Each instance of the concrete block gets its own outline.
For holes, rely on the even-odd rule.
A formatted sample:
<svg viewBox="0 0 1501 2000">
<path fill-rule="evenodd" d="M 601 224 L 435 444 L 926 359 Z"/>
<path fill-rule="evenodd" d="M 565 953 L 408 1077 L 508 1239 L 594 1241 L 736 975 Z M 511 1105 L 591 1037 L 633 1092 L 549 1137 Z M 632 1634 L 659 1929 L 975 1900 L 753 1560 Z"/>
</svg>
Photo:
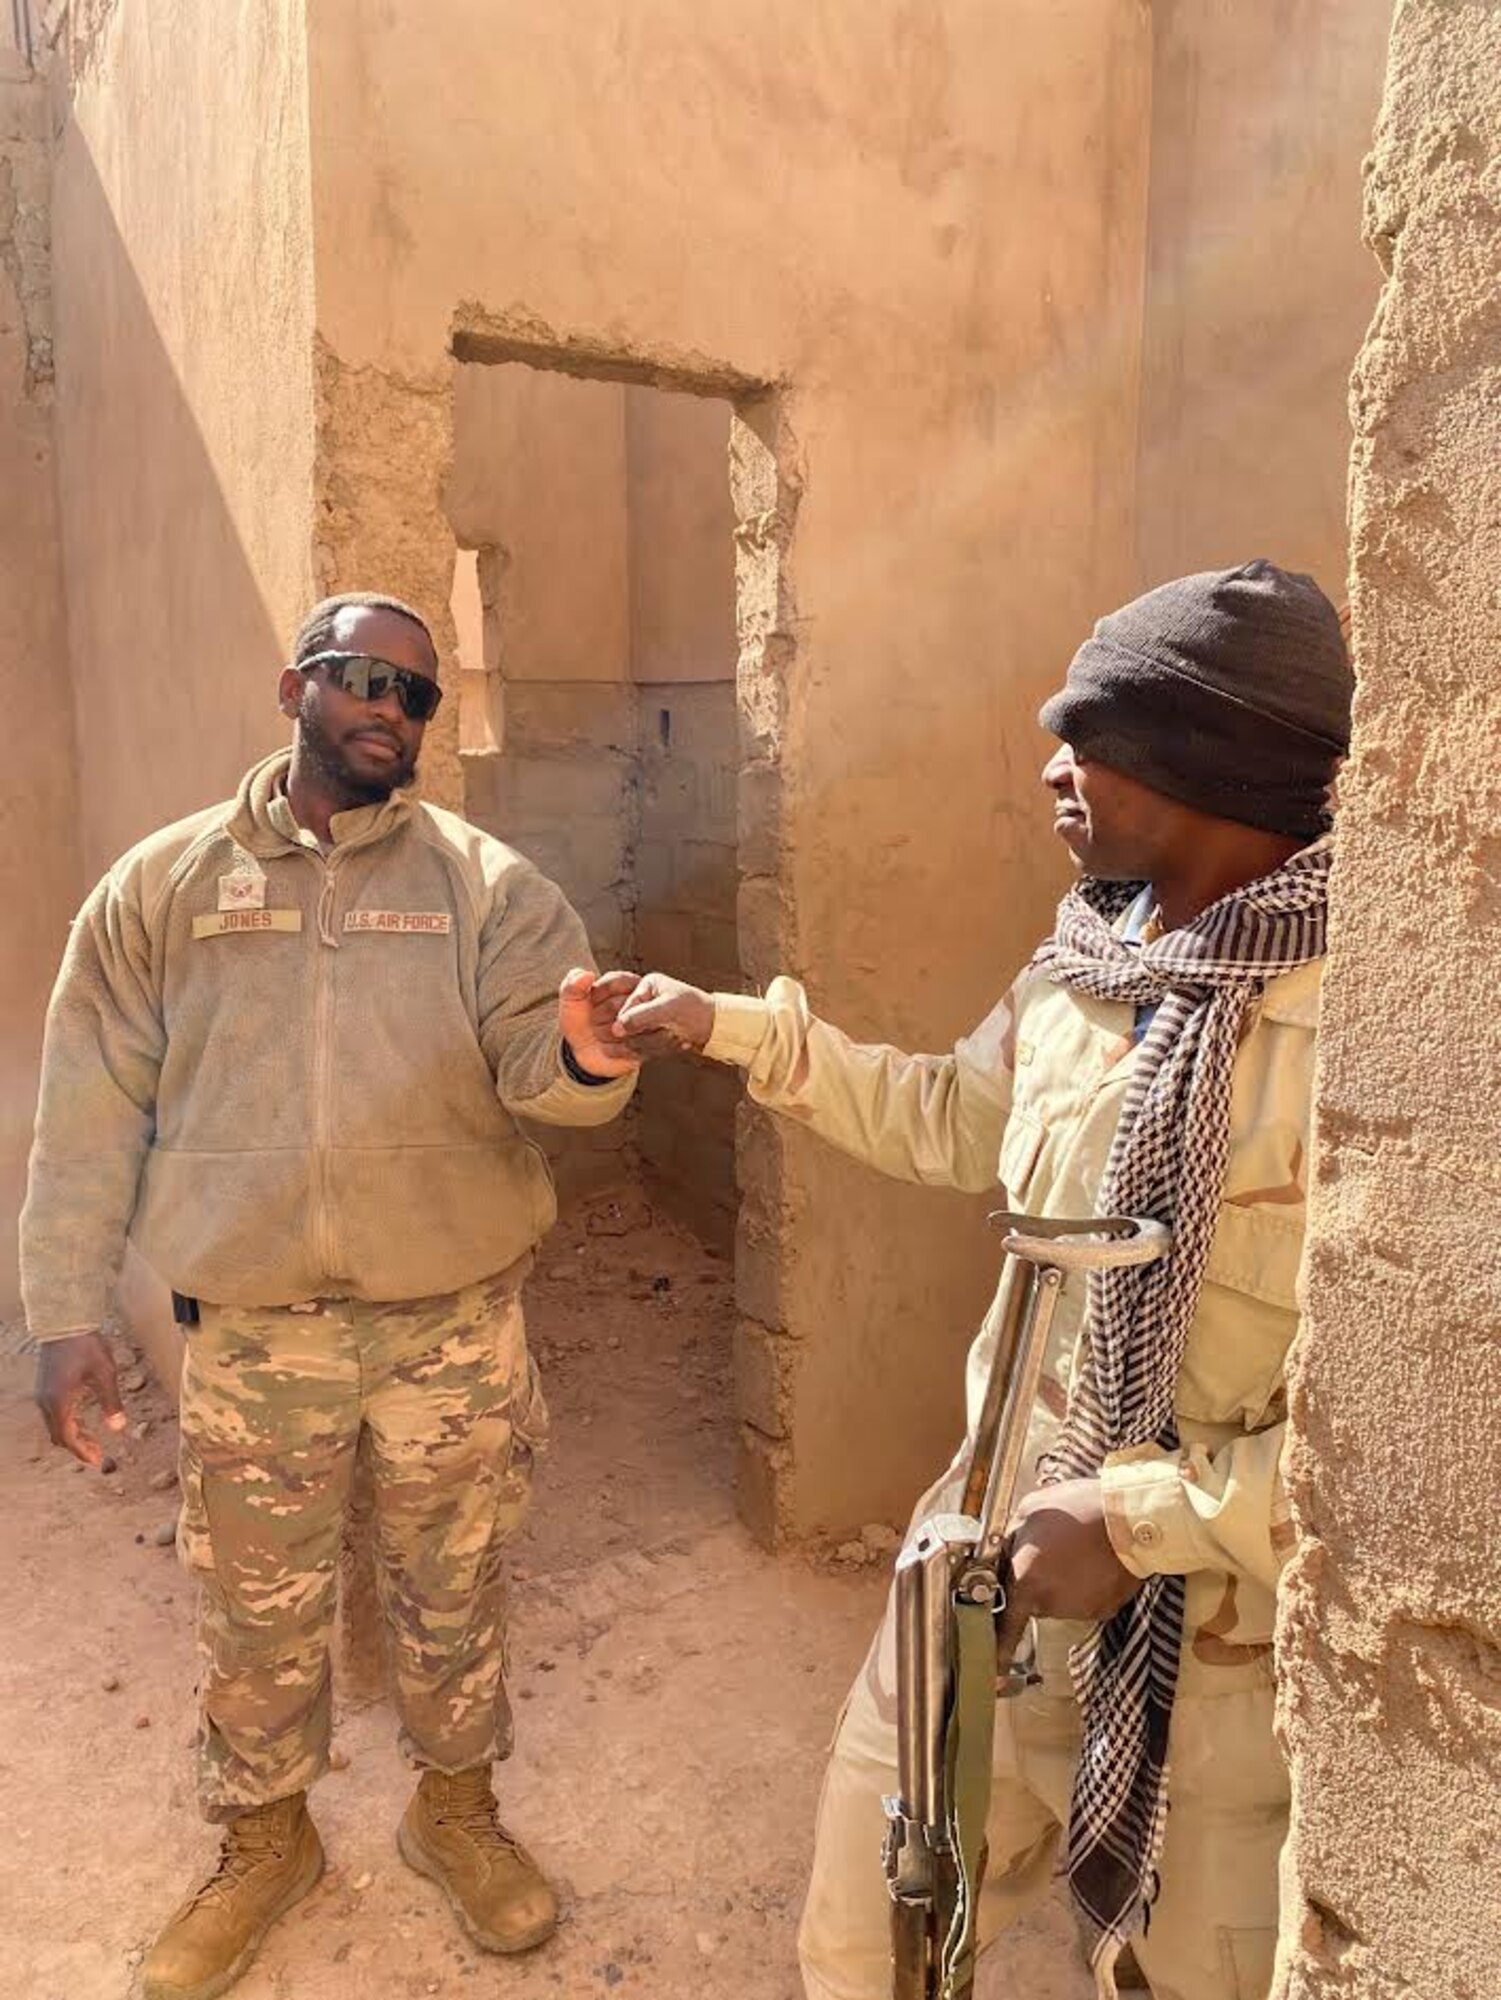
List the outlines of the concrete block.
<svg viewBox="0 0 1501 2000">
<path fill-rule="evenodd" d="M 730 914 L 735 907 L 739 878 L 735 845 L 688 837 L 680 845 L 675 899 L 678 907 L 717 916 Z"/>
<path fill-rule="evenodd" d="M 698 811 L 697 775 L 691 763 L 648 751 L 643 756 L 640 767 L 641 814 L 644 837 L 651 838 L 655 829 L 674 829 L 691 826 L 695 822 Z"/>
<path fill-rule="evenodd" d="M 732 903 L 728 914 L 711 916 L 695 915 L 692 919 L 691 959 L 701 975 L 697 982 L 718 990 L 737 991 L 743 983 L 740 960 L 739 934 Z"/>
<path fill-rule="evenodd" d="M 627 683 L 551 683 L 511 681 L 506 683 L 506 747 L 508 751 L 566 753 L 589 749 L 613 751 L 624 757 L 633 753 L 637 731 L 637 691 Z"/>
<path fill-rule="evenodd" d="M 660 970 L 681 978 L 691 960 L 692 942 L 692 919 L 669 912 L 638 907 L 635 923 L 636 953 L 644 969 Z"/>
<path fill-rule="evenodd" d="M 608 751 L 582 750 L 568 754 L 531 754 L 502 752 L 493 777 L 496 808 L 504 823 L 542 825 L 583 816 L 613 817 L 625 814 L 629 773 L 625 760 Z"/>
<path fill-rule="evenodd" d="M 655 830 L 643 827 L 638 832 L 631 871 L 637 892 L 638 906 L 644 909 L 668 910 L 675 906 L 675 895 L 677 852 L 674 842 L 659 837 Z"/>
<path fill-rule="evenodd" d="M 631 917 L 612 888 L 593 895 L 581 898 L 574 904 L 584 923 L 594 955 L 602 970 L 609 970 L 633 957 L 633 941 Z"/>
</svg>

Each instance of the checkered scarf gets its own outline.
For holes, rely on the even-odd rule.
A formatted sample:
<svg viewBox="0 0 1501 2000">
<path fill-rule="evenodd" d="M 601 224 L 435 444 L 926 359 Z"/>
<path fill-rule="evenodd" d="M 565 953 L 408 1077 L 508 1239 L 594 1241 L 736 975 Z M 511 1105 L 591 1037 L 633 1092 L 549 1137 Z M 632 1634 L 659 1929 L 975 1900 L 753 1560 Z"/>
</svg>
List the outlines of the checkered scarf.
<svg viewBox="0 0 1501 2000">
<path fill-rule="evenodd" d="M 1043 1464 L 1044 1481 L 1096 1475 L 1109 1452 L 1146 1443 L 1176 1451 L 1175 1390 L 1216 1224 L 1228 1157 L 1232 1069 L 1248 1017 L 1269 979 L 1324 955 L 1332 837 L 1325 835 L 1274 871 L 1214 903 L 1191 924 L 1134 948 L 1113 927 L 1141 887 L 1082 880 L 1060 905 L 1056 930 L 1032 961 L 1057 983 L 1107 1001 L 1158 1008 L 1140 1048 L 1099 1192 L 1099 1212 L 1155 1218 L 1174 1231 L 1171 1254 L 1151 1266 L 1091 1272 L 1078 1375 L 1059 1443 Z M 1065 1853 L 1070 1886 L 1092 1935 L 1094 1962 L 1108 1974 L 1125 1939 L 1146 1922 L 1166 1823 L 1168 1741 L 1183 1624 L 1184 1579 L 1155 1575 L 1073 1655 L 1073 1673 L 1085 1723 Z"/>
</svg>

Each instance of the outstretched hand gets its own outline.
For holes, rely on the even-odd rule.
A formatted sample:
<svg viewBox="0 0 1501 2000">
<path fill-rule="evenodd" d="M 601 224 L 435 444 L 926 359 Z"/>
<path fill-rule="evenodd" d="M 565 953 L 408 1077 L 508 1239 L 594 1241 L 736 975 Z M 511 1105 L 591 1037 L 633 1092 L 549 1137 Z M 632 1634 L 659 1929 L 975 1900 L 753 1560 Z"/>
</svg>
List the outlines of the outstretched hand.
<svg viewBox="0 0 1501 2000">
<path fill-rule="evenodd" d="M 580 1068 L 599 1078 L 627 1075 L 638 1068 L 642 1058 L 611 1032 L 621 1007 L 637 985 L 637 975 L 624 970 L 598 975 L 584 968 L 574 968 L 563 979 L 559 999 L 559 1029 Z"/>
</svg>

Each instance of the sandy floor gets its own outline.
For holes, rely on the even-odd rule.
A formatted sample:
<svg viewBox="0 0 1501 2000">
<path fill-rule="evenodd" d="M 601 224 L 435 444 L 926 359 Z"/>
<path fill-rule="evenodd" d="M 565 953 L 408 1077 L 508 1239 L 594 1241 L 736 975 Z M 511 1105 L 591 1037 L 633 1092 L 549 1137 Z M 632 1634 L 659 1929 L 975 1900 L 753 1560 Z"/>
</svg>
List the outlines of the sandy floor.
<svg viewBox="0 0 1501 2000">
<path fill-rule="evenodd" d="M 557 1432 L 530 1530 L 517 1548 L 513 1620 L 518 1750 L 500 1785 L 507 1816 L 561 1884 L 567 1918 L 557 1940 L 527 1960 L 489 1960 L 463 1942 L 438 1894 L 399 1862 L 391 1837 L 411 1780 L 396 1758 L 383 1706 L 343 1716 L 338 1746 L 349 1762 L 317 1788 L 313 1805 L 332 1863 L 324 1883 L 275 1933 L 237 1993 L 251 2000 L 335 2000 L 335 1996 L 651 1994 L 654 2000 L 793 2000 L 799 1992 L 793 1946 L 823 1746 L 884 1595 L 883 1575 L 761 1554 L 737 1526 L 732 1506 L 728 1268 L 624 1198 L 618 1207 L 580 1218 L 551 1237 L 529 1298 L 532 1329 Z M 9 1609 L 0 1672 L 5 1730 L 0 1742 L 0 1971 L 7 2000 L 128 2000 L 143 1946 L 214 1846 L 191 1804 L 191 1595 L 169 1549 L 175 1432 L 166 1398 L 132 1372 L 132 1433 L 111 1476 L 88 1473 L 48 1447 L 29 1399 L 30 1361 L 14 1357 L 0 1368 L 0 1455 Z M 1088 1991 L 1057 1906 L 990 1956 L 980 1989 L 986 2000 L 1081 2000 Z"/>
</svg>

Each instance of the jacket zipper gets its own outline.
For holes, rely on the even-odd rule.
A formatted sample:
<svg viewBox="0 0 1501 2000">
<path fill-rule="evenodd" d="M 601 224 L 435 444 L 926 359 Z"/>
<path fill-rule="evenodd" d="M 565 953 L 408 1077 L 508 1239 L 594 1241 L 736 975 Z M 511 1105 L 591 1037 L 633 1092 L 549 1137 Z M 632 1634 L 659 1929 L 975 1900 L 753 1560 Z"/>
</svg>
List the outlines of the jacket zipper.
<svg viewBox="0 0 1501 2000">
<path fill-rule="evenodd" d="M 313 856 L 322 872 L 316 917 L 318 945 L 315 967 L 313 1074 L 313 1169 L 312 1236 L 315 1259 L 326 1278 L 337 1278 L 335 1242 L 329 1212 L 329 1160 L 331 1148 L 333 1007 L 333 959 L 324 953 L 339 948 L 333 922 L 336 885 L 334 863 L 320 855 Z"/>
</svg>

